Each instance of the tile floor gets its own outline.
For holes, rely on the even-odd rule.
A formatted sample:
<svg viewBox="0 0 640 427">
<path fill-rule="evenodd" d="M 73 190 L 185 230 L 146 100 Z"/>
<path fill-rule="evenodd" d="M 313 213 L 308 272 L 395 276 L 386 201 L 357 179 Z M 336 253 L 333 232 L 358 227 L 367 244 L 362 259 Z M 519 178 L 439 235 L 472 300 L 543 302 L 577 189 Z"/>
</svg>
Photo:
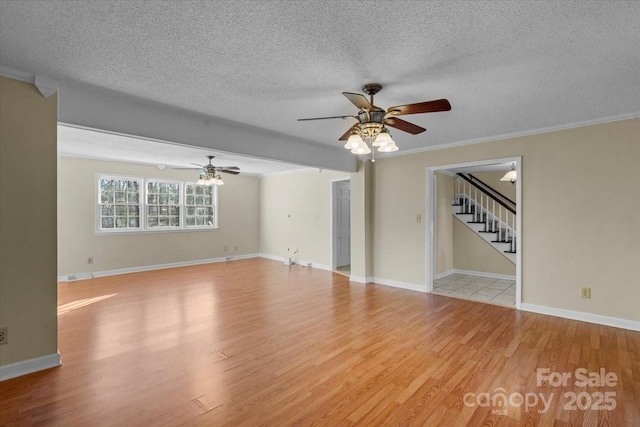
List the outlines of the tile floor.
<svg viewBox="0 0 640 427">
<path fill-rule="evenodd" d="M 508 306 L 515 306 L 516 289 L 514 280 L 507 280 L 476 276 L 454 273 L 434 281 L 434 289 L 433 293 L 461 298 L 471 300 L 487 302 Z"/>
</svg>

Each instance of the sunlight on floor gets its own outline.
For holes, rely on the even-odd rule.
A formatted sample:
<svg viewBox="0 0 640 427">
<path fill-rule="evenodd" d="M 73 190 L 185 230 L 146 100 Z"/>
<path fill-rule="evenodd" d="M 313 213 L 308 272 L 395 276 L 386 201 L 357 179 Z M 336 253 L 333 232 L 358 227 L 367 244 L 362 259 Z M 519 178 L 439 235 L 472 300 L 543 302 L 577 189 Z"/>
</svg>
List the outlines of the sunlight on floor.
<svg viewBox="0 0 640 427">
<path fill-rule="evenodd" d="M 61 315 L 79 308 L 81 308 L 117 295 L 117 293 L 113 293 L 115 294 L 106 295 L 90 298 L 83 299 L 58 306 L 58 315 Z"/>
</svg>

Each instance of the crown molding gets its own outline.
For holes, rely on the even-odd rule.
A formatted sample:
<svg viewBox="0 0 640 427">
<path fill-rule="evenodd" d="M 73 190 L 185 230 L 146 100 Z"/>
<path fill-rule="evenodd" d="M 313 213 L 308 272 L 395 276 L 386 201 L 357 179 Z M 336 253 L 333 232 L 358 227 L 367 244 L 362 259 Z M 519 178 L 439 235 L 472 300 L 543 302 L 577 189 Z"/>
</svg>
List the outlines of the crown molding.
<svg viewBox="0 0 640 427">
<path fill-rule="evenodd" d="M 571 129 L 632 119 L 636 119 L 640 118 L 640 111 L 631 113 L 578 122 L 574 122 L 566 124 L 541 128 L 486 137 L 477 138 L 450 143 L 399 151 L 392 153 L 381 155 L 380 159 L 418 153 L 459 147 L 497 141 L 502 140 L 529 136 Z"/>
</svg>

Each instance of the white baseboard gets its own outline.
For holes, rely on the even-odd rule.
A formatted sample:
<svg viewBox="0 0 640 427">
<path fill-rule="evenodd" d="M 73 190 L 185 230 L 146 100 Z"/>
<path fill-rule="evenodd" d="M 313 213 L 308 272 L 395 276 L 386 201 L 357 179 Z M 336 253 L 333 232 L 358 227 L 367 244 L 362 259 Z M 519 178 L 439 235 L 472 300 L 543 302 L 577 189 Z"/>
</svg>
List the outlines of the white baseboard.
<svg viewBox="0 0 640 427">
<path fill-rule="evenodd" d="M 147 271 L 163 269 L 180 267 L 197 265 L 213 263 L 226 262 L 228 257 L 220 257 L 215 258 L 178 262 L 161 264 L 144 266 L 93 272 L 94 273 L 77 273 L 58 277 L 58 282 L 63 282 L 109 276 Z M 228 255 L 234 260 L 255 258 L 260 255 L 254 253 L 253 254 L 233 255 Z"/>
<path fill-rule="evenodd" d="M 368 283 L 367 277 L 361 276 L 350 275 L 349 277 L 349 281 L 359 283 L 365 284 Z"/>
<path fill-rule="evenodd" d="M 455 273 L 455 269 L 451 269 L 444 272 L 436 274 L 434 277 L 435 280 L 440 279 L 447 276 Z"/>
<path fill-rule="evenodd" d="M 448 270 L 452 273 L 461 274 L 476 276 L 492 278 L 506 280 L 516 280 L 516 275 L 507 275 L 475 271 L 456 269 L 452 270 Z M 436 277 L 437 279 L 441 277 Z"/>
<path fill-rule="evenodd" d="M 557 308 L 526 303 L 521 303 L 521 310 L 547 315 L 592 323 L 636 331 L 640 331 L 640 321 L 637 321 L 612 317 L 590 313 L 576 311 Z"/>
<path fill-rule="evenodd" d="M 367 283 L 373 283 L 388 286 L 410 290 L 420 292 L 427 292 L 427 289 L 425 285 L 421 285 L 404 282 L 374 277 L 367 277 Z"/>
<path fill-rule="evenodd" d="M 59 352 L 48 355 L 39 357 L 18 362 L 2 366 L 0 366 L 0 381 L 2 381 L 18 377 L 24 375 L 59 366 L 61 365 L 61 360 Z"/>
</svg>

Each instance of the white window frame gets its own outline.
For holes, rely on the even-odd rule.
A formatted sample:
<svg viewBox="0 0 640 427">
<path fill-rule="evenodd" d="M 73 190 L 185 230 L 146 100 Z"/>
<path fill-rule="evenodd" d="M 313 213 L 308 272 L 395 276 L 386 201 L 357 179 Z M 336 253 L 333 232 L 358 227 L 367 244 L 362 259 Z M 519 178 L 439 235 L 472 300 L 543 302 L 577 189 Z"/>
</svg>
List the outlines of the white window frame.
<svg viewBox="0 0 640 427">
<path fill-rule="evenodd" d="M 144 192 L 143 188 L 144 184 L 144 180 L 140 177 L 106 174 L 101 174 L 97 176 L 96 183 L 96 229 L 101 233 L 111 234 L 116 233 L 124 233 L 139 232 L 143 230 L 144 203 L 143 202 Z M 126 181 L 137 181 L 139 184 L 139 191 L 138 204 L 140 208 L 139 221 L 139 227 L 135 228 L 116 228 L 114 223 L 114 229 L 102 228 L 102 213 L 101 193 L 100 182 L 101 179 L 106 179 Z M 115 198 L 113 204 L 115 210 L 115 204 L 116 206 Z"/>
<path fill-rule="evenodd" d="M 212 193 L 213 215 L 214 220 L 212 225 L 202 225 L 186 226 L 186 214 L 187 210 L 186 199 L 186 185 L 199 185 L 194 181 L 184 181 L 172 179 L 150 177 L 123 175 L 104 173 L 97 173 L 94 188 L 96 189 L 95 202 L 95 233 L 101 235 L 126 234 L 145 234 L 202 231 L 215 231 L 219 229 L 219 207 L 218 186 L 213 184 Z M 140 228 L 123 228 L 101 229 L 101 210 L 102 204 L 100 198 L 101 194 L 100 189 L 100 179 L 131 180 L 139 181 L 140 190 L 139 199 L 140 213 L 139 220 Z M 180 192 L 180 226 L 157 227 L 147 228 L 147 219 L 148 197 L 147 184 L 150 182 L 179 184 Z"/>
<path fill-rule="evenodd" d="M 145 222 L 143 228 L 148 231 L 163 230 L 177 230 L 183 228 L 184 224 L 184 205 L 183 201 L 184 189 L 184 182 L 175 180 L 159 179 L 148 178 L 144 180 L 144 193 L 145 197 L 143 205 L 145 210 Z M 151 206 L 156 206 L 159 208 L 164 205 L 156 204 L 150 205 L 148 201 L 149 194 L 148 187 L 149 183 L 166 184 L 178 184 L 179 200 L 177 205 L 180 211 L 179 218 L 179 226 L 161 226 L 149 227 L 148 222 L 149 218 L 148 209 Z M 168 207 L 177 206 L 169 204 Z M 159 220 L 160 214 L 156 215 Z"/>
</svg>

